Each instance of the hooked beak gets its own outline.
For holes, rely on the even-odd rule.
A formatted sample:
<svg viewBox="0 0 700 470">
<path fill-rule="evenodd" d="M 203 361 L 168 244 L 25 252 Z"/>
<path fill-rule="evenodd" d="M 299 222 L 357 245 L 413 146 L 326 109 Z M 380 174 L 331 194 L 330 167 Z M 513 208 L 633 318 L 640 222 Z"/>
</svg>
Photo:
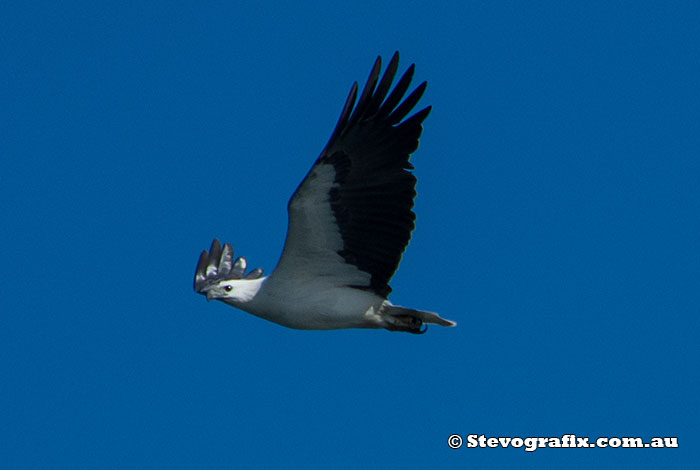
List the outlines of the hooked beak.
<svg viewBox="0 0 700 470">
<path fill-rule="evenodd" d="M 209 301 L 213 299 L 216 299 L 217 297 L 216 293 L 217 289 L 215 285 L 213 285 L 206 287 L 198 292 L 201 294 L 206 296 L 208 302 Z"/>
<path fill-rule="evenodd" d="M 215 284 L 211 284 L 202 287 L 198 292 L 198 293 L 207 297 L 207 301 L 214 300 L 222 300 L 227 297 L 225 289 Z"/>
</svg>

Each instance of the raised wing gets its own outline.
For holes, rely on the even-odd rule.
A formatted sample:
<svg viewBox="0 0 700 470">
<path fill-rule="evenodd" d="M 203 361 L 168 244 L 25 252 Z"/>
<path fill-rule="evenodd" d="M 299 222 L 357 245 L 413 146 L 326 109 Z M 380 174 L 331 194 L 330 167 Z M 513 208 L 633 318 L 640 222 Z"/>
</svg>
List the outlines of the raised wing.
<svg viewBox="0 0 700 470">
<path fill-rule="evenodd" d="M 234 251 L 232 245 L 227 243 L 222 247 L 219 239 L 214 239 L 208 252 L 204 249 L 200 255 L 196 269 L 194 281 L 194 291 L 204 294 L 207 288 L 217 283 L 222 280 L 257 279 L 263 276 L 263 271 L 260 267 L 251 271 L 246 275 L 247 262 L 245 258 L 241 257 L 234 259 Z"/>
<path fill-rule="evenodd" d="M 355 106 L 358 89 L 357 82 L 353 85 L 335 129 L 327 145 L 288 203 L 289 225 L 283 254 L 272 277 L 324 277 L 333 283 L 371 290 L 386 298 L 391 291 L 389 282 L 398 266 L 414 226 L 415 215 L 412 211 L 416 179 L 410 171 L 409 155 L 417 149 L 423 122 L 432 108 L 428 106 L 405 120 L 425 91 L 427 83 L 423 82 L 404 99 L 414 73 L 414 65 L 410 66 L 389 94 L 397 70 L 399 57 L 398 52 L 393 55 L 380 81 L 381 57 L 376 60 L 360 98 Z"/>
</svg>

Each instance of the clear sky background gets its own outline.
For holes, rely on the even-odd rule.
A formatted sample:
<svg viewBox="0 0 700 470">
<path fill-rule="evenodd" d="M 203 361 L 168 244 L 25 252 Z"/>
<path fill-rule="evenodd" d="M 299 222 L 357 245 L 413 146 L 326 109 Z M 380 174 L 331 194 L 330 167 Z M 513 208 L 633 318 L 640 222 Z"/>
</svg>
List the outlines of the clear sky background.
<svg viewBox="0 0 700 470">
<path fill-rule="evenodd" d="M 47 2 L 0 6 L 0 164 L 0 459 L 2 468 L 248 468 L 299 466 L 325 468 L 677 468 L 698 460 L 700 264 L 700 13 L 693 2 L 419 2 L 415 1 L 313 2 Z M 307 332 L 283 328 L 195 294 L 191 283 L 198 255 L 216 236 L 229 243 L 255 267 L 274 268 L 286 234 L 286 202 L 328 139 L 353 80 L 364 81 L 377 54 L 389 58 L 396 49 L 401 53 L 400 71 L 416 62 L 416 81 L 430 82 L 422 103 L 434 105 L 413 163 L 418 180 L 417 228 L 394 281 L 394 303 L 436 311 L 460 323 L 456 329 L 433 327 L 423 336 L 377 331 Z M 497 436 L 678 436 L 679 450 L 448 449 L 451 433 Z"/>
</svg>

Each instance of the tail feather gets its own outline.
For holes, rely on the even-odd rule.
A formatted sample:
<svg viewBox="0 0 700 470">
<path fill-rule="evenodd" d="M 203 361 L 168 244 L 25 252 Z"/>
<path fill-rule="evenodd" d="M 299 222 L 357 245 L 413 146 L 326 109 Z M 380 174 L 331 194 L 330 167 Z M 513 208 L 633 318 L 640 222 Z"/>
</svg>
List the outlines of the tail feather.
<svg viewBox="0 0 700 470">
<path fill-rule="evenodd" d="M 457 325 L 456 322 L 442 318 L 437 313 L 417 310 L 399 306 L 391 305 L 385 305 L 385 314 L 383 317 L 387 324 L 386 328 L 395 331 L 403 331 L 413 333 L 424 333 L 428 328 L 422 329 L 423 324 L 436 324 L 447 327 L 453 327 Z"/>
<path fill-rule="evenodd" d="M 440 317 L 437 313 L 417 310 L 407 309 L 409 310 L 424 322 L 429 323 L 436 324 L 447 327 L 453 327 L 457 325 L 457 323 L 453 321 Z"/>
</svg>

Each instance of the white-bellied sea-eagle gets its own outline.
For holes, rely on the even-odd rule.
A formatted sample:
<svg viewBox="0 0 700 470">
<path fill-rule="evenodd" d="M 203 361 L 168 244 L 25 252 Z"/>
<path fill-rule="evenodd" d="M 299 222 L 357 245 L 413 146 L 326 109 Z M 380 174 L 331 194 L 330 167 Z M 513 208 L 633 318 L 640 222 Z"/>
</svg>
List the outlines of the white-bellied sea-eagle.
<svg viewBox="0 0 700 470">
<path fill-rule="evenodd" d="M 259 267 L 246 275 L 247 262 L 243 257 L 234 260 L 232 246 L 215 239 L 208 250 L 201 253 L 195 272 L 194 290 L 210 299 L 216 299 L 257 316 L 290 328 L 305 329 L 381 328 L 422 334 L 429 323 L 455 327 L 454 322 L 441 318 L 438 314 L 394 305 L 388 299 L 391 289 L 389 282 L 396 270 L 414 229 L 415 215 L 413 211 L 416 180 L 408 157 L 417 149 L 423 122 L 431 110 L 430 105 L 407 118 L 424 93 L 427 83 L 423 82 L 404 99 L 414 73 L 412 64 L 391 90 L 398 66 L 398 53 L 395 53 L 380 80 L 381 58 L 377 58 L 357 103 L 358 85 L 354 83 L 329 142 L 290 199 L 288 205 L 288 231 L 282 255 L 275 270 L 267 277 Z"/>
</svg>

